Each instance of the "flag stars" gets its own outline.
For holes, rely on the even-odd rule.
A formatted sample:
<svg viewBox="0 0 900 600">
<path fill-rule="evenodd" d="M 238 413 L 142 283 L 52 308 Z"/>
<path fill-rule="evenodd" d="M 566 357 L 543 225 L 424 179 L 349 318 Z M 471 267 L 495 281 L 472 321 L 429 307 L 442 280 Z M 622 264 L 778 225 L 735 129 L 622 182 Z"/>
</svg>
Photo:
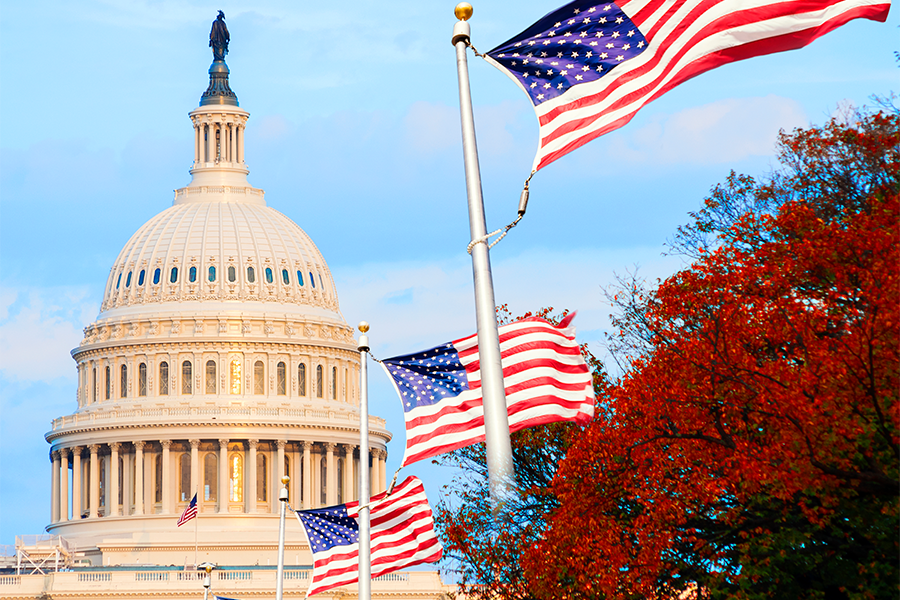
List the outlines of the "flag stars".
<svg viewBox="0 0 900 600">
<path fill-rule="evenodd" d="M 621 17 L 617 17 L 615 20 L 616 23 L 618 24 L 622 24 L 624 21 L 625 20 Z"/>
<path fill-rule="evenodd" d="M 619 37 L 620 37 L 620 33 L 618 31 L 614 31 L 611 35 L 611 37 L 615 39 Z"/>
</svg>

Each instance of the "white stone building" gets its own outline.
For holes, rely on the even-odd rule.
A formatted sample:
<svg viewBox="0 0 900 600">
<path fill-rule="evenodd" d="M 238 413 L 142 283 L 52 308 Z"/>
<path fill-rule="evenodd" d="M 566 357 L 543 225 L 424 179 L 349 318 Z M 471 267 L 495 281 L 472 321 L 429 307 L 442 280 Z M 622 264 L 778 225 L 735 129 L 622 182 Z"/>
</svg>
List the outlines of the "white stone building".
<svg viewBox="0 0 900 600">
<path fill-rule="evenodd" d="M 84 339 L 72 353 L 78 369 L 77 410 L 54 420 L 46 438 L 50 445 L 52 504 L 49 534 L 62 537 L 68 546 L 70 572 L 0 575 L 0 598 L 98 598 L 151 595 L 163 598 L 200 598 L 203 590 L 193 564 L 214 562 L 212 592 L 242 598 L 274 598 L 281 475 L 290 475 L 290 502 L 296 509 L 336 504 L 357 498 L 359 469 L 370 468 L 373 494 L 385 488 L 386 445 L 391 437 L 382 418 L 369 417 L 370 465 L 359 465 L 359 360 L 353 329 L 343 320 L 331 272 L 315 244 L 292 220 L 267 205 L 262 190 L 249 186 L 244 158 L 244 132 L 249 117 L 229 87 L 226 62 L 213 61 L 208 89 L 190 116 L 194 131 L 192 182 L 175 192 L 173 205 L 147 221 L 128 241 L 110 270 L 99 317 L 84 329 Z M 433 571 L 390 575 L 372 585 L 376 598 L 438 598 L 450 591 Z M 312 557 L 298 523 L 291 518 L 286 529 L 285 597 L 301 598 L 307 586 Z M 175 527 L 179 516 L 196 492 L 200 516 L 182 527 Z M 355 596 L 355 587 L 338 590 L 333 596 Z"/>
</svg>

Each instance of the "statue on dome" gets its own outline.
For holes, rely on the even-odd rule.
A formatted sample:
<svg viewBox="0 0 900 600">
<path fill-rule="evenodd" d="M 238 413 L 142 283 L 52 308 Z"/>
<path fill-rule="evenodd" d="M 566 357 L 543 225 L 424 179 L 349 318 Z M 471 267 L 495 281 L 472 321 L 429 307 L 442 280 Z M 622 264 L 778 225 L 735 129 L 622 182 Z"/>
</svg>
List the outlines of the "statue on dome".
<svg viewBox="0 0 900 600">
<path fill-rule="evenodd" d="M 224 61 L 224 57 L 228 52 L 228 47 L 230 36 L 225 21 L 225 14 L 219 9 L 217 18 L 212 24 L 209 46 L 213 49 L 214 61 Z"/>
</svg>

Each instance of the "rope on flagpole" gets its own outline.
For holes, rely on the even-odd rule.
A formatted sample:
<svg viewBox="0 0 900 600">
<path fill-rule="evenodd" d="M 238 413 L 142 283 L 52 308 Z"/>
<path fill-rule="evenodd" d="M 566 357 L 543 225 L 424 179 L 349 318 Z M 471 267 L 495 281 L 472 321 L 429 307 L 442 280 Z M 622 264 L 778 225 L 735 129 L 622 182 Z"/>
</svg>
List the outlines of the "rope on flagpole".
<svg viewBox="0 0 900 600">
<path fill-rule="evenodd" d="M 524 184 L 521 194 L 516 219 L 504 228 L 498 229 L 485 235 L 471 241 L 467 247 L 467 253 L 471 255 L 473 249 L 477 244 L 486 242 L 495 235 L 500 234 L 498 238 L 489 244 L 488 249 L 492 248 L 504 238 L 510 230 L 514 227 L 521 221 L 525 214 L 529 197 L 529 187 L 530 181 L 536 171 L 532 171 Z"/>
</svg>

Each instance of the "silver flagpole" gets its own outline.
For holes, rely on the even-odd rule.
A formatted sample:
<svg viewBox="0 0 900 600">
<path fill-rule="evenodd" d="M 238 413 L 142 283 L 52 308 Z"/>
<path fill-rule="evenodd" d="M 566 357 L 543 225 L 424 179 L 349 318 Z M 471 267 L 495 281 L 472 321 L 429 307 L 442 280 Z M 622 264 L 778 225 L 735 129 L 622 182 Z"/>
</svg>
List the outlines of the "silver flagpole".
<svg viewBox="0 0 900 600">
<path fill-rule="evenodd" d="M 358 345 L 360 356 L 360 457 L 359 461 L 360 469 L 359 485 L 360 523 L 359 546 L 359 571 L 358 596 L 360 600 L 371 600 L 371 560 L 370 537 L 370 510 L 368 506 L 370 497 L 369 462 L 368 417 L 367 370 L 367 353 L 369 349 L 369 343 L 367 334 L 369 327 L 368 322 L 362 321 L 358 327 L 361 334 Z"/>
<path fill-rule="evenodd" d="M 452 42 L 456 49 L 459 86 L 460 112 L 471 240 L 483 240 L 472 247 L 472 254 L 479 355 L 486 436 L 486 451 L 492 502 L 496 513 L 499 509 L 513 479 L 513 467 L 506 402 L 488 244 L 485 238 L 487 232 L 484 210 L 466 54 L 470 36 L 469 20 L 473 11 L 471 4 L 464 2 L 456 5 L 455 14 L 459 20 L 454 26 Z"/>
<path fill-rule="evenodd" d="M 281 479 L 283 486 L 279 494 L 279 499 L 281 503 L 279 529 L 278 554 L 277 570 L 276 593 L 276 600 L 282 600 L 283 596 L 284 549 L 285 541 L 285 518 L 288 499 L 288 490 L 287 486 L 290 480 L 290 476 L 284 475 Z"/>
</svg>

